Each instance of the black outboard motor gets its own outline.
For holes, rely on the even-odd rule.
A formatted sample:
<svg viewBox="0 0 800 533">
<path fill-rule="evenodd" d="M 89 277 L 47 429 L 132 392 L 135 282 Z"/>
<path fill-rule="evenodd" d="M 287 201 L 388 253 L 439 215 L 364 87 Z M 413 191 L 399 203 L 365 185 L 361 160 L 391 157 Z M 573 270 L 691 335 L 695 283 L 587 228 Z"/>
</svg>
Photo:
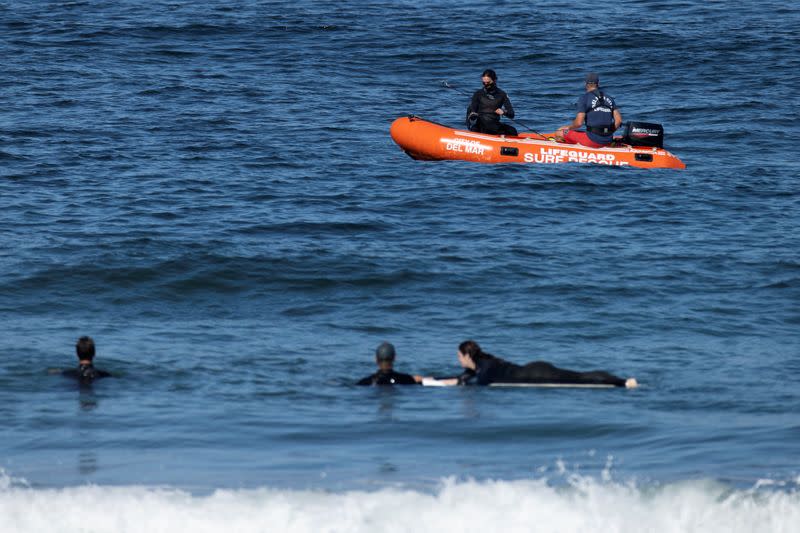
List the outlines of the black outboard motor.
<svg viewBox="0 0 800 533">
<path fill-rule="evenodd" d="M 664 129 L 661 124 L 628 121 L 626 125 L 626 131 L 620 142 L 634 146 L 652 147 L 663 148 Z"/>
</svg>

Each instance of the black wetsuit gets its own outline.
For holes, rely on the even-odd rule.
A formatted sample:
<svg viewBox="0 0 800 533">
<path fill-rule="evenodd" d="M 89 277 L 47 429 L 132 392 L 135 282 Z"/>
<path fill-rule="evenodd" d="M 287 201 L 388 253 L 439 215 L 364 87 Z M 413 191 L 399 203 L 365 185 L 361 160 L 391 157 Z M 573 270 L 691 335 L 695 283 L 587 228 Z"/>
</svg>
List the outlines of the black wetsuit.
<svg viewBox="0 0 800 533">
<path fill-rule="evenodd" d="M 91 364 L 82 364 L 76 369 L 70 369 L 62 371 L 62 375 L 79 380 L 81 384 L 87 384 L 92 382 L 97 379 L 111 376 L 110 373 L 96 368 Z"/>
<path fill-rule="evenodd" d="M 418 384 L 411 375 L 396 372 L 392 369 L 391 371 L 385 372 L 379 371 L 372 375 L 364 378 L 359 381 L 356 385 L 413 385 Z"/>
<path fill-rule="evenodd" d="M 482 88 L 474 93 L 467 111 L 468 125 L 472 131 L 499 135 L 517 136 L 517 130 L 508 124 L 501 123 L 500 116 L 495 111 L 503 107 L 506 118 L 513 119 L 515 114 L 511 103 L 506 93 L 495 85 L 488 89 Z M 477 113 L 477 121 L 472 125 L 468 124 L 472 113 Z"/>
<path fill-rule="evenodd" d="M 625 387 L 625 380 L 604 371 L 580 372 L 559 368 L 547 362 L 540 361 L 532 362 L 522 366 L 497 358 L 479 360 L 476 366 L 476 371 L 467 371 L 459 377 L 459 384 L 466 384 L 473 380 L 479 385 L 488 385 L 492 383 L 525 383 L 570 384 L 590 384 L 611 385 L 619 387 Z"/>
</svg>

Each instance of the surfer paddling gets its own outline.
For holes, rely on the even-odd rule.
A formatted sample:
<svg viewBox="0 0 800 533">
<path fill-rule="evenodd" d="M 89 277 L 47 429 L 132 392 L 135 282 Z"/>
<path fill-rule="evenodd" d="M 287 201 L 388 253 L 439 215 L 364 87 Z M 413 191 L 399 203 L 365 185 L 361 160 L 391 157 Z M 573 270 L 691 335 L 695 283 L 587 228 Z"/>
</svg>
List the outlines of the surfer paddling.
<svg viewBox="0 0 800 533">
<path fill-rule="evenodd" d="M 639 386 L 635 378 L 624 379 L 604 371 L 581 372 L 559 368 L 547 362 L 541 361 L 532 362 L 524 365 L 518 365 L 504 360 L 482 351 L 478 343 L 472 340 L 466 340 L 459 345 L 457 354 L 460 365 L 466 370 L 458 377 L 440 379 L 432 378 L 423 378 L 423 384 L 444 386 L 453 385 L 464 385 L 472 383 L 480 385 L 503 384 L 522 384 L 576 386 L 593 386 L 597 387 L 608 386 L 634 388 Z"/>
</svg>

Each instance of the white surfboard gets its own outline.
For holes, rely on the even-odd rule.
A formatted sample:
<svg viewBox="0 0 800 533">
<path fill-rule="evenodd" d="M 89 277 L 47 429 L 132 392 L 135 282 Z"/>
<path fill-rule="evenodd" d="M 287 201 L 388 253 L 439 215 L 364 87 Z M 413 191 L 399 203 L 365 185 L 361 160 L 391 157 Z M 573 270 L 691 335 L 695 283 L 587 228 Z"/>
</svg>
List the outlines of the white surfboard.
<svg viewBox="0 0 800 533">
<path fill-rule="evenodd" d="M 494 387 L 517 387 L 550 388 L 616 388 L 616 385 L 606 384 L 588 384 L 566 383 L 492 383 L 487 386 Z"/>
<path fill-rule="evenodd" d="M 513 387 L 536 388 L 615 388 L 615 386 L 610 384 L 583 384 L 561 383 L 490 383 L 489 387 Z M 423 386 L 441 387 L 452 386 L 457 386 L 455 385 L 450 385 L 433 378 L 423 378 L 422 383 Z"/>
</svg>

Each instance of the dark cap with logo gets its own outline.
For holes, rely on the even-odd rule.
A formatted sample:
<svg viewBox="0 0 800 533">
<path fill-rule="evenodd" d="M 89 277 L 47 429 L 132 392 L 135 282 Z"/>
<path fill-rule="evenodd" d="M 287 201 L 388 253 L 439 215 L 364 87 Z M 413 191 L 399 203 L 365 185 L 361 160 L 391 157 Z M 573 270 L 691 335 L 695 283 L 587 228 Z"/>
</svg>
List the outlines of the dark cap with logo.
<svg viewBox="0 0 800 533">
<path fill-rule="evenodd" d="M 599 84 L 599 76 L 597 73 L 591 72 L 586 75 L 585 79 L 585 83 L 588 84 Z"/>
<path fill-rule="evenodd" d="M 392 344 L 387 342 L 383 342 L 376 350 L 376 359 L 381 360 L 393 360 L 395 357 L 395 349 Z"/>
</svg>

